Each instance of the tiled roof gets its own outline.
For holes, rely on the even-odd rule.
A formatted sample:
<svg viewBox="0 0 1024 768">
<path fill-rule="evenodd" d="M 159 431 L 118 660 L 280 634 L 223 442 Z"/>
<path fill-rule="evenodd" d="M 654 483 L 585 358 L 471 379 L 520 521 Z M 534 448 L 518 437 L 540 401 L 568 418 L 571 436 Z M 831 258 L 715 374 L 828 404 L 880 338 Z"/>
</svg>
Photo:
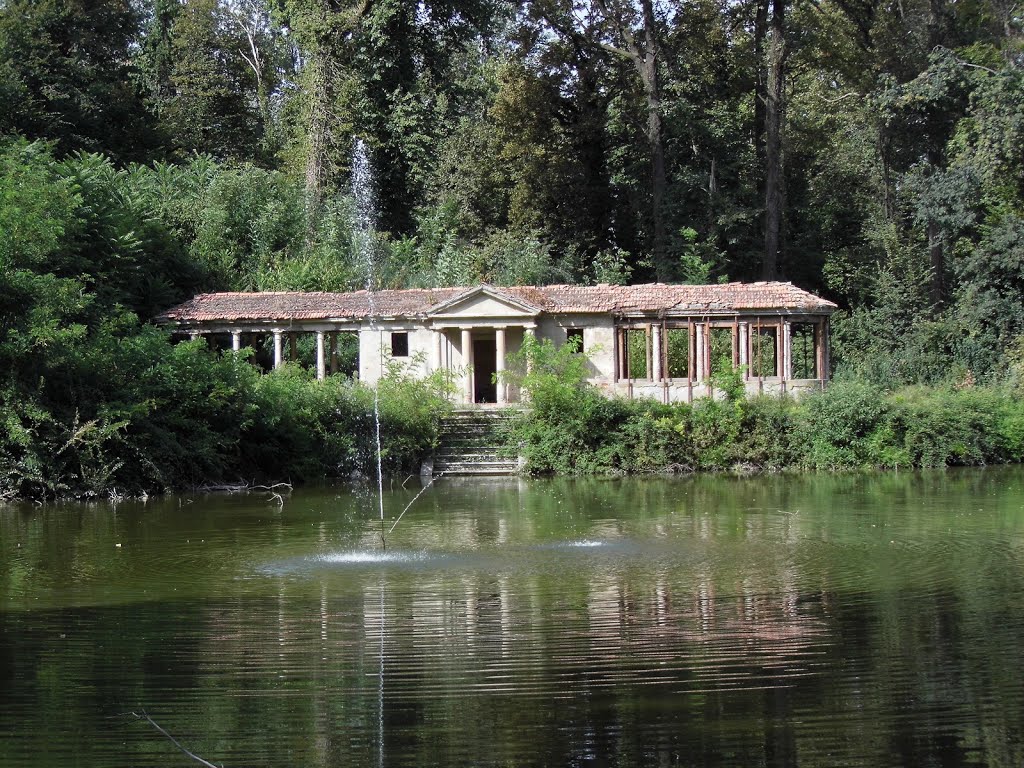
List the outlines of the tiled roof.
<svg viewBox="0 0 1024 768">
<path fill-rule="evenodd" d="M 718 314 L 742 311 L 831 313 L 836 308 L 835 304 L 785 282 L 758 282 L 693 286 L 660 283 L 628 286 L 603 285 L 593 286 L 557 285 L 538 287 L 487 287 L 487 291 L 499 297 L 503 294 L 549 313 L 608 313 L 621 314 L 664 313 L 672 315 Z M 384 317 L 409 317 L 426 316 L 439 304 L 451 305 L 460 295 L 474 293 L 478 288 L 448 288 L 369 291 L 343 293 L 309 292 L 221 293 L 200 295 L 159 315 L 157 322 L 186 324 L 214 321 L 270 321 L 343 319 L 356 320 L 373 315 Z"/>
</svg>

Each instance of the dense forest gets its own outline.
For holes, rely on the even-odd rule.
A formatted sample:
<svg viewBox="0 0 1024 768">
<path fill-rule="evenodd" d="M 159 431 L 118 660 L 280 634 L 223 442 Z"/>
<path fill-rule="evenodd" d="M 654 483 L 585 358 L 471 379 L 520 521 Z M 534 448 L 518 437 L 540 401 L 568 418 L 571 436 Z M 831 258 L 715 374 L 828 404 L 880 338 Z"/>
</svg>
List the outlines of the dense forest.
<svg viewBox="0 0 1024 768">
<path fill-rule="evenodd" d="M 304 396 L 287 397 L 195 343 L 171 347 L 146 318 L 200 290 L 345 290 L 367 284 L 366 266 L 352 248 L 351 157 L 357 138 L 369 148 L 376 174 L 375 284 L 391 287 L 436 285 L 785 279 L 835 300 L 844 308 L 834 325 L 836 373 L 882 386 L 1019 382 L 1024 358 L 1024 7 L 1012 0 L 534 0 L 20 0 L 0 0 L 0 496 L 168 487 L 255 467 L 273 473 L 271 458 L 307 439 L 338 407 L 291 374 Z M 262 434 L 264 459 L 251 456 L 254 431 Z"/>
</svg>

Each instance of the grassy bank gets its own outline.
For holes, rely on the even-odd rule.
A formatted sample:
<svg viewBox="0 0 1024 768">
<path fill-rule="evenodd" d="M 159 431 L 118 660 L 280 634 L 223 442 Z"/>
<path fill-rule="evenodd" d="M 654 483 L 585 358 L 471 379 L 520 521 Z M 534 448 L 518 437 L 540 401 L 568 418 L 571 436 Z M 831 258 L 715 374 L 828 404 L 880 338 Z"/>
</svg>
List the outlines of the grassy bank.
<svg viewBox="0 0 1024 768">
<path fill-rule="evenodd" d="M 583 383 L 583 359 L 539 344 L 533 351 L 532 371 L 523 383 L 532 391 L 532 408 L 519 418 L 510 437 L 511 443 L 525 458 L 528 473 L 582 474 L 675 471 L 707 471 L 854 470 L 868 468 L 906 468 L 1014 462 L 1024 460 L 1024 398 L 1011 386 L 907 387 L 889 391 L 861 381 L 836 381 L 826 390 L 797 400 L 766 396 L 746 399 L 738 372 L 715 382 L 726 394 L 725 399 L 666 405 L 646 400 L 610 399 Z"/>
</svg>

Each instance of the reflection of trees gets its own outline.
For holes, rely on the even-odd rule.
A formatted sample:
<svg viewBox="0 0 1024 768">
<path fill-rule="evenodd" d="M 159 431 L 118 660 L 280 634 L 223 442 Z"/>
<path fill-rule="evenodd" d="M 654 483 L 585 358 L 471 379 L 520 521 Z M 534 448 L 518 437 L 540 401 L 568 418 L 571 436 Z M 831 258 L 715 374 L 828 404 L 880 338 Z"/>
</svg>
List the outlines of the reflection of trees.
<svg viewBox="0 0 1024 768">
<path fill-rule="evenodd" d="M 34 765 L 85 763 L 160 765 L 167 762 L 166 746 L 146 732 L 112 726 L 107 716 L 139 704 L 200 754 L 228 765 L 376 765 L 380 646 L 385 648 L 383 715 L 387 764 L 550 763 L 787 765 L 878 764 L 1024 764 L 1023 568 L 1019 476 L 1000 471 L 907 476 L 727 479 L 451 484 L 443 493 L 427 494 L 395 533 L 395 546 L 439 553 L 449 559 L 382 568 L 317 568 L 232 582 L 212 569 L 238 547 L 303 552 L 351 547 L 373 529 L 373 520 L 342 516 L 336 500 L 249 517 L 229 509 L 209 520 L 195 517 L 186 524 L 221 548 L 176 570 L 184 593 L 207 568 L 206 596 L 182 598 L 144 566 L 197 556 L 177 543 L 175 509 L 151 511 L 147 516 L 0 514 L 0 595 L 0 767 L 32 754 Z M 52 585 L 77 584 L 70 599 L 112 600 L 99 589 L 120 573 L 129 581 L 124 605 L 32 612 L 22 603 L 36 594 L 56 600 Z M 118 539 L 127 542 L 117 561 L 110 556 Z M 594 548 L 565 546 L 588 540 L 605 544 Z M 411 489 L 393 496 L 398 509 Z"/>
</svg>

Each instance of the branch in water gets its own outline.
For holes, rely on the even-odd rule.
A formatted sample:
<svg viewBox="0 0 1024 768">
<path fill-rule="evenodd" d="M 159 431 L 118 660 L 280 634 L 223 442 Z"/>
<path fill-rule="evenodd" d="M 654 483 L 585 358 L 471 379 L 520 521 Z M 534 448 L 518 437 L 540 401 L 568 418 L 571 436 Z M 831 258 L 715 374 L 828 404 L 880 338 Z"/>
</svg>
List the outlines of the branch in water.
<svg viewBox="0 0 1024 768">
<path fill-rule="evenodd" d="M 166 737 L 173 745 L 190 758 L 200 764 L 209 768 L 224 768 L 202 758 L 189 750 L 184 746 L 169 733 L 151 718 L 145 710 L 141 710 L 141 714 L 134 712 L 128 713 L 138 720 L 144 720 L 154 727 L 157 731 Z"/>
</svg>

